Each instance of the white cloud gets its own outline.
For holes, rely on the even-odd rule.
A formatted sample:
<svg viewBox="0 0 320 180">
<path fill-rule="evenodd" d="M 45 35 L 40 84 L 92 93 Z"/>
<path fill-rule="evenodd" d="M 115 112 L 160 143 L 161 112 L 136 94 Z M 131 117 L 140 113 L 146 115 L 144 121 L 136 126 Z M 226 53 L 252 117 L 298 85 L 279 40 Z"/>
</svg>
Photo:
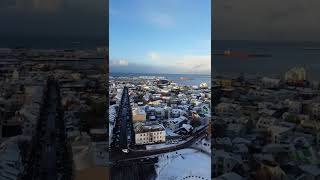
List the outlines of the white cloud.
<svg viewBox="0 0 320 180">
<path fill-rule="evenodd" d="M 129 72 L 145 71 L 156 72 L 184 73 L 189 74 L 211 74 L 211 55 L 180 55 L 182 56 L 176 55 L 164 55 L 160 56 L 157 52 L 148 54 L 158 61 L 155 62 L 143 64 L 130 63 L 125 59 L 111 61 L 110 65 L 114 68 L 118 67 L 119 68 L 126 68 L 125 70 Z"/>
<path fill-rule="evenodd" d="M 171 55 L 165 54 L 160 56 L 159 54 L 155 52 L 150 52 L 149 55 L 150 59 L 155 60 L 156 60 L 157 64 L 164 66 L 172 67 L 172 68 L 176 69 L 176 73 L 183 73 L 202 74 L 210 74 L 211 72 L 211 56 L 210 54 L 206 55 Z"/>
<path fill-rule="evenodd" d="M 123 60 L 116 60 L 112 61 L 112 63 L 111 64 L 115 66 L 128 66 L 129 62 L 127 60 L 121 59 Z"/>
<path fill-rule="evenodd" d="M 155 52 L 150 52 L 149 54 L 148 52 L 148 57 L 152 60 L 159 60 L 161 57 L 159 53 Z"/>
<path fill-rule="evenodd" d="M 206 74 L 211 72 L 211 55 L 186 55 L 176 61 L 176 66 L 181 67 L 185 72 L 186 73 L 194 73 L 199 74 L 197 73 L 203 74 L 201 73 Z"/>
</svg>

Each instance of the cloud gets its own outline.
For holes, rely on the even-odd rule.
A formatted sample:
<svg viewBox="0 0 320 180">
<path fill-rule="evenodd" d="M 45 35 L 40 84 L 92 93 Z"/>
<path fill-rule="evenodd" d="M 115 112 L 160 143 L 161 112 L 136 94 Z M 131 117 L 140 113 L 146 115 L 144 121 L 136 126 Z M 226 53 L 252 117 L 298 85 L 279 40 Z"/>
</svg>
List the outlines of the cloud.
<svg viewBox="0 0 320 180">
<path fill-rule="evenodd" d="M 117 60 L 111 61 L 110 66 L 110 72 L 117 72 L 136 73 L 140 72 L 149 73 L 172 73 L 177 74 L 181 73 L 186 74 L 211 74 L 211 54 L 207 55 L 181 55 L 183 56 L 175 55 L 167 55 L 159 57 L 156 63 L 151 64 L 135 63 L 130 63 L 126 60 Z"/>
<path fill-rule="evenodd" d="M 176 72 L 175 68 L 174 68 L 171 66 L 161 66 L 149 65 L 143 64 L 131 63 L 127 65 L 129 66 L 120 66 L 112 64 L 110 66 L 109 71 L 112 73 L 171 73 Z"/>
<path fill-rule="evenodd" d="M 116 60 L 112 61 L 111 65 L 116 66 L 128 66 L 129 64 L 130 63 L 126 60 L 122 59 L 123 60 Z"/>
<path fill-rule="evenodd" d="M 201 74 L 210 74 L 211 72 L 211 56 L 210 54 L 206 55 L 171 55 L 165 54 L 161 56 L 154 52 L 153 56 L 153 60 L 156 59 L 157 61 L 157 65 L 170 67 L 174 69 L 174 73 L 182 73 Z"/>
<path fill-rule="evenodd" d="M 175 65 L 181 68 L 182 69 L 184 69 L 184 73 L 201 74 L 207 74 L 211 73 L 211 55 L 188 55 L 186 56 L 181 57 L 183 58 L 179 58 Z"/>
<path fill-rule="evenodd" d="M 148 57 L 152 60 L 159 60 L 161 57 L 159 53 L 155 52 L 150 52 L 148 55 Z"/>
</svg>

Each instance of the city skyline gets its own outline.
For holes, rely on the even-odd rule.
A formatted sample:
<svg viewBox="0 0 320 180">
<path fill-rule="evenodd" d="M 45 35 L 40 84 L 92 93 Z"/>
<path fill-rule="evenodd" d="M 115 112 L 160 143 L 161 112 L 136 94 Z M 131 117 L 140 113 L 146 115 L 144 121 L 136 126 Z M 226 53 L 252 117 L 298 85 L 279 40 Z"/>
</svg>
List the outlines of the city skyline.
<svg viewBox="0 0 320 180">
<path fill-rule="evenodd" d="M 189 74 L 211 74 L 211 10 L 210 1 L 202 1 L 196 4 L 190 0 L 184 1 L 179 0 L 171 1 L 167 0 L 159 2 L 152 2 L 144 0 L 139 0 L 134 3 L 131 1 L 119 2 L 111 0 L 109 6 L 109 29 L 110 72 L 135 73 L 135 72 L 156 73 L 166 73 L 170 74 L 174 73 Z"/>
</svg>

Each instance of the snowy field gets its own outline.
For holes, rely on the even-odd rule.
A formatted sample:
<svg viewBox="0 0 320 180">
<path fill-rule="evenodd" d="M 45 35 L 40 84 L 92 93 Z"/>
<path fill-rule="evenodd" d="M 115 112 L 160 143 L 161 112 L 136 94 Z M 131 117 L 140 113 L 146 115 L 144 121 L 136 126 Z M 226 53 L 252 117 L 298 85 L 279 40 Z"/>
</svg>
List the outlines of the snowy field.
<svg viewBox="0 0 320 180">
<path fill-rule="evenodd" d="M 211 158 L 209 154 L 200 152 L 199 150 L 188 148 L 190 149 L 185 149 L 163 154 L 159 156 L 159 161 L 156 165 L 156 170 L 158 175 L 157 180 L 164 180 L 162 179 L 171 180 L 193 180 L 191 179 L 200 180 L 198 179 L 207 180 L 211 180 L 211 171 L 210 173 L 211 166 Z"/>
</svg>

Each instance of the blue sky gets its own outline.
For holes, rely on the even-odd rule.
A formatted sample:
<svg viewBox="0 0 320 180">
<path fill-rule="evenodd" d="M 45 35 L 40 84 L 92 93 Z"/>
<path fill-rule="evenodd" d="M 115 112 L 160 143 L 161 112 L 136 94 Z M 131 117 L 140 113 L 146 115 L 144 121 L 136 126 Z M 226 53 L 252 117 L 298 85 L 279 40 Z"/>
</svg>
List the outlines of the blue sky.
<svg viewBox="0 0 320 180">
<path fill-rule="evenodd" d="M 156 73 L 185 73 L 210 74 L 211 60 L 210 54 L 211 50 L 211 0 L 109 0 L 109 34 L 110 72 L 133 72 L 140 71 Z"/>
</svg>

